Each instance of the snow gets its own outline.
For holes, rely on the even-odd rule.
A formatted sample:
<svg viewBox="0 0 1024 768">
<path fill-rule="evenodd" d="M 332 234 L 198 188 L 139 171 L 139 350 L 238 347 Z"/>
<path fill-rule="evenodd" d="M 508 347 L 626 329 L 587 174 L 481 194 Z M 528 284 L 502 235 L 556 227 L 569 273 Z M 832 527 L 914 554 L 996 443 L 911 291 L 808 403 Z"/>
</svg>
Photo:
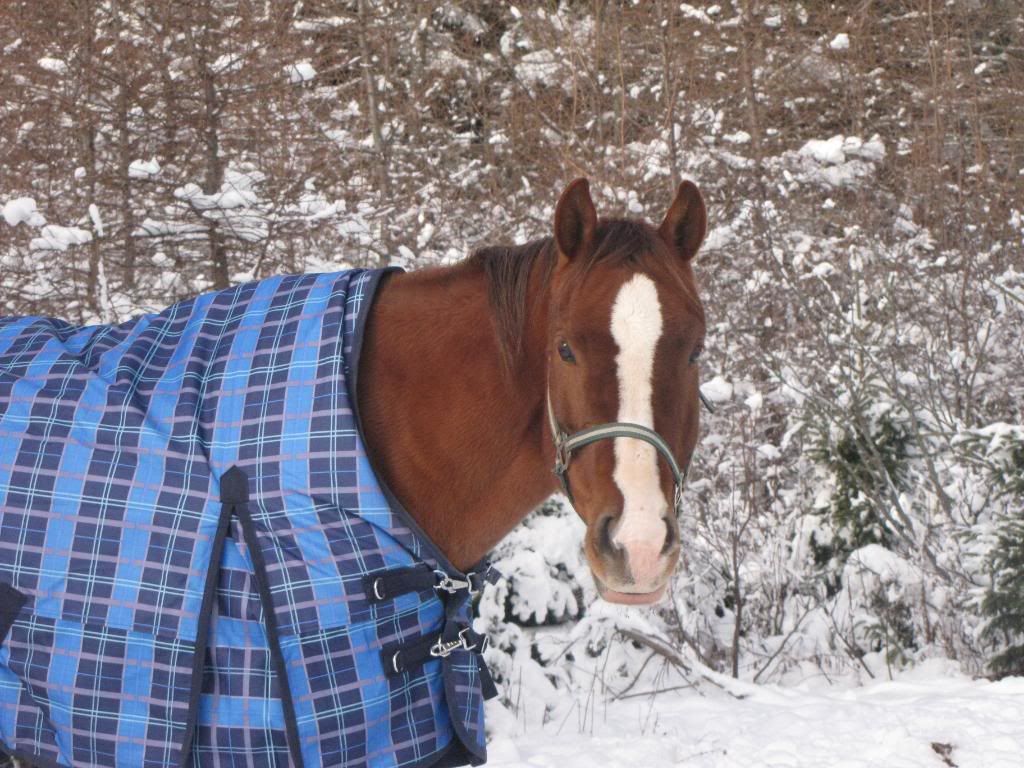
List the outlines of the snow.
<svg viewBox="0 0 1024 768">
<path fill-rule="evenodd" d="M 309 81 L 315 78 L 317 73 L 312 64 L 307 60 L 303 60 L 286 67 L 285 72 L 290 83 L 295 84 Z"/>
<path fill-rule="evenodd" d="M 101 238 L 104 234 L 104 228 L 98 206 L 95 204 L 90 204 L 88 210 L 90 217 L 97 235 Z"/>
<path fill-rule="evenodd" d="M 895 553 L 877 544 L 869 544 L 851 553 L 844 568 L 843 581 L 845 586 L 855 597 L 868 596 L 878 591 L 881 585 L 888 584 L 899 585 L 900 589 L 921 584 L 922 576 L 910 563 Z"/>
<path fill-rule="evenodd" d="M 61 60 L 49 57 L 44 57 L 37 60 L 37 65 L 46 70 L 59 74 L 63 74 L 67 72 L 68 68 L 67 64 Z"/>
<path fill-rule="evenodd" d="M 215 74 L 224 74 L 240 70 L 243 64 L 243 56 L 234 54 L 223 54 L 214 61 L 209 70 Z"/>
<path fill-rule="evenodd" d="M 844 136 L 838 134 L 827 140 L 809 140 L 799 151 L 801 155 L 809 156 L 821 164 L 840 164 L 845 162 L 845 155 L 843 151 Z"/>
<path fill-rule="evenodd" d="M 877 134 L 866 141 L 857 136 L 846 136 L 839 134 L 823 140 L 813 139 L 806 142 L 796 153 L 807 164 L 800 180 L 819 183 L 832 187 L 854 186 L 858 180 L 871 175 L 874 171 L 876 163 L 885 157 L 886 151 L 884 143 Z"/>
<path fill-rule="evenodd" d="M 524 84 L 533 85 L 538 84 L 550 86 L 562 67 L 562 60 L 549 50 L 539 50 L 525 54 L 515 66 L 515 73 Z"/>
<path fill-rule="evenodd" d="M 949 675 L 943 665 L 926 665 L 913 673 L 860 688 L 819 688 L 808 683 L 798 687 L 756 686 L 715 677 L 731 694 L 710 688 L 616 700 L 607 694 L 586 699 L 563 700 L 544 725 L 526 724 L 492 701 L 487 712 L 494 735 L 489 746 L 489 768 L 666 768 L 677 765 L 698 768 L 941 768 L 945 765 L 938 752 L 948 749 L 951 761 L 960 768 L 1020 768 L 1024 751 L 1024 678 L 1010 678 L 994 683 Z M 522 709 L 538 705 L 524 695 Z M 669 675 L 665 687 L 682 683 Z"/>
<path fill-rule="evenodd" d="M 732 385 L 719 375 L 717 375 L 713 378 L 701 385 L 701 390 L 705 397 L 713 402 L 722 403 L 729 401 L 732 397 L 734 389 Z"/>
<path fill-rule="evenodd" d="M 847 50 L 849 47 L 849 36 L 845 33 L 839 33 L 833 38 L 829 44 L 829 47 L 833 50 Z"/>
<path fill-rule="evenodd" d="M 160 166 L 155 158 L 148 161 L 138 160 L 132 161 L 129 166 L 129 178 L 147 178 L 157 175 L 160 171 Z"/>
<path fill-rule="evenodd" d="M 714 23 L 710 17 L 720 12 L 720 6 L 711 6 L 704 10 L 699 9 L 689 4 L 684 3 L 679 5 L 679 9 L 684 16 L 708 24 Z"/>
<path fill-rule="evenodd" d="M 92 241 L 92 233 L 87 230 L 75 227 L 66 227 L 58 225 L 47 225 L 42 227 L 41 236 L 31 240 L 29 246 L 32 251 L 66 251 L 70 246 L 83 244 Z"/>
<path fill-rule="evenodd" d="M 31 227 L 39 227 L 45 225 L 45 218 L 38 212 L 35 200 L 27 197 L 13 198 L 5 203 L 2 210 L 3 216 L 8 225 L 16 226 L 20 223 L 24 223 Z"/>
<path fill-rule="evenodd" d="M 725 135 L 722 137 L 726 142 L 737 144 L 746 144 L 750 142 L 751 138 L 750 134 L 745 131 L 738 131 L 734 133 Z"/>
<path fill-rule="evenodd" d="M 174 197 L 187 204 L 205 218 L 218 223 L 227 229 L 235 237 L 246 242 L 258 242 L 265 239 L 269 232 L 269 221 L 266 215 L 266 204 L 259 196 L 257 188 L 264 178 L 262 173 L 257 171 L 245 172 L 230 168 L 225 171 L 225 179 L 219 190 L 212 194 L 206 194 L 196 183 L 189 183 L 174 189 Z M 311 219 L 315 218 L 320 211 L 308 201 L 299 205 L 300 212 L 308 211 Z M 337 206 L 330 211 L 338 211 Z"/>
</svg>

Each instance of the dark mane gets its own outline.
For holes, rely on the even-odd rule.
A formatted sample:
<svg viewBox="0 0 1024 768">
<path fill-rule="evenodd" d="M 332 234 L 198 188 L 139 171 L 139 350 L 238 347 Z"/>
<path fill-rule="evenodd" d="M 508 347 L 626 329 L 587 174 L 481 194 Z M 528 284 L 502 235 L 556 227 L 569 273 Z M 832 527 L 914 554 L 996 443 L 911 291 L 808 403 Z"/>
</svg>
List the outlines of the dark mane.
<svg viewBox="0 0 1024 768">
<path fill-rule="evenodd" d="M 476 250 L 469 259 L 471 263 L 481 266 L 486 276 L 490 303 L 493 311 L 504 358 L 510 367 L 522 352 L 522 337 L 528 308 L 529 278 L 537 261 L 542 262 L 542 286 L 547 288 L 557 260 L 553 238 L 547 237 L 516 246 L 490 246 Z M 597 245 L 576 273 L 580 280 L 596 265 L 640 264 L 643 259 L 664 248 L 657 231 L 645 222 L 627 219 L 612 219 L 599 221 L 596 236 Z"/>
</svg>

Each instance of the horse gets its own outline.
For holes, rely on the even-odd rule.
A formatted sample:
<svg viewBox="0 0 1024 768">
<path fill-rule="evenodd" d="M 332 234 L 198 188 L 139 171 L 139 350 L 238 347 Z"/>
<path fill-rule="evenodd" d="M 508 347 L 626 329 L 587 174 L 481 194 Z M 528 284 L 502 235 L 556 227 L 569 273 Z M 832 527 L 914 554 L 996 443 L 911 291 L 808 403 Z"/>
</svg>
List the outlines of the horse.
<svg viewBox="0 0 1024 768">
<path fill-rule="evenodd" d="M 564 190 L 555 209 L 553 235 L 516 247 L 484 247 L 460 264 L 389 276 L 371 310 L 359 397 L 368 443 L 383 478 L 457 567 L 474 564 L 550 494 L 571 489 L 573 507 L 587 525 L 585 553 L 601 597 L 615 603 L 650 604 L 661 598 L 680 553 L 678 518 L 681 466 L 688 466 L 699 431 L 698 359 L 704 346 L 705 318 L 691 264 L 706 233 L 706 207 L 695 184 L 683 181 L 659 228 L 631 219 L 598 219 L 586 179 L 577 179 Z M 646 432 L 603 434 L 610 439 L 580 445 L 570 465 L 564 447 L 568 435 L 610 424 L 640 425 Z"/>
<path fill-rule="evenodd" d="M 40 766 L 443 766 L 486 761 L 482 701 L 496 692 L 482 657 L 487 641 L 471 628 L 471 601 L 495 575 L 485 554 L 546 497 L 561 490 L 586 524 L 585 555 L 602 599 L 639 606 L 658 602 L 679 559 L 683 487 L 699 431 L 698 361 L 706 326 L 692 265 L 706 232 L 706 208 L 695 184 L 682 182 L 659 227 L 634 219 L 598 218 L 586 179 L 576 179 L 558 199 L 551 235 L 517 247 L 483 247 L 459 264 L 407 272 L 392 269 L 269 278 L 192 299 L 118 326 L 79 328 L 48 318 L 0 319 L 0 739 L 11 754 Z"/>
</svg>

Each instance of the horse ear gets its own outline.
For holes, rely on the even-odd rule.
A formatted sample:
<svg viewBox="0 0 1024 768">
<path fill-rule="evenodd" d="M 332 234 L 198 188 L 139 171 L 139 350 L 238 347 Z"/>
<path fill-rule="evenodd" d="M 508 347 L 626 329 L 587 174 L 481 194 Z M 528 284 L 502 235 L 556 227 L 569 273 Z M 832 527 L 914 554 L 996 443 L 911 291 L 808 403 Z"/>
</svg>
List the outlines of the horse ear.
<svg viewBox="0 0 1024 768">
<path fill-rule="evenodd" d="M 707 222 L 706 207 L 697 186 L 690 181 L 684 181 L 679 186 L 675 197 L 659 229 L 660 236 L 681 255 L 684 261 L 688 262 L 695 256 L 706 234 Z"/>
<path fill-rule="evenodd" d="M 560 251 L 566 258 L 571 259 L 584 252 L 592 246 L 597 224 L 597 215 L 590 193 L 588 179 L 580 178 L 570 183 L 562 194 L 556 207 L 554 218 L 554 231 L 556 242 Z"/>
</svg>

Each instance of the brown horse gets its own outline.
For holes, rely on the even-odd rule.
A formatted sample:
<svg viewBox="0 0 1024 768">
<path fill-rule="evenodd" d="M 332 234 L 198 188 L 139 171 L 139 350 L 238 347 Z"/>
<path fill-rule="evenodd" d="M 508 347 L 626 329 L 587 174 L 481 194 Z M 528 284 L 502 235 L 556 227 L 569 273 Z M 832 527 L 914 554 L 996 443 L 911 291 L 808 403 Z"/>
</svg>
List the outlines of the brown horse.
<svg viewBox="0 0 1024 768">
<path fill-rule="evenodd" d="M 585 553 L 602 597 L 615 602 L 642 604 L 659 600 L 678 559 L 680 547 L 678 519 L 681 478 L 696 445 L 699 423 L 698 358 L 706 327 L 691 263 L 706 233 L 706 208 L 695 184 L 683 182 L 658 229 L 640 220 L 598 219 L 585 179 L 577 179 L 564 190 L 555 210 L 553 236 L 515 247 L 486 247 L 458 265 L 390 276 L 379 291 L 367 327 L 357 396 L 365 434 L 380 477 L 457 568 L 468 569 L 544 499 L 559 489 L 556 465 L 586 527 Z"/>
</svg>

